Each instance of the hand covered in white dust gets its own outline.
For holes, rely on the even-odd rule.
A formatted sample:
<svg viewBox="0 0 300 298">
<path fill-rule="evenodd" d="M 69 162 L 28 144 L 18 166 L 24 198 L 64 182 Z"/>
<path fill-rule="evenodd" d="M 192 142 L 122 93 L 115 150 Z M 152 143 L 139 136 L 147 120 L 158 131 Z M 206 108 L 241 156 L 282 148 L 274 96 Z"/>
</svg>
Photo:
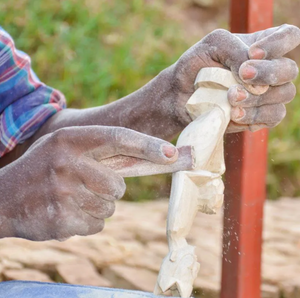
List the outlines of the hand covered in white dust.
<svg viewBox="0 0 300 298">
<path fill-rule="evenodd" d="M 194 82 L 197 74 L 202 67 L 218 67 L 230 69 L 240 85 L 230 87 L 228 98 L 233 108 L 228 132 L 235 132 L 245 130 L 255 130 L 266 127 L 272 127 L 278 124 L 284 117 L 286 113 L 285 105 L 295 97 L 295 86 L 290 82 L 297 77 L 298 69 L 295 61 L 282 57 L 300 44 L 300 29 L 289 24 L 250 34 L 233 34 L 225 30 L 219 29 L 209 34 L 183 54 L 177 62 L 168 69 L 173 92 L 172 97 L 178 109 L 178 113 L 188 122 L 189 120 L 184 107 L 187 101 L 194 91 Z"/>
<path fill-rule="evenodd" d="M 104 226 L 104 219 L 111 216 L 115 209 L 114 201 L 119 199 L 123 196 L 126 186 L 122 177 L 112 170 L 98 162 L 104 159 L 118 155 L 130 156 L 148 160 L 158 164 L 171 164 L 177 159 L 178 153 L 176 148 L 168 142 L 127 129 L 118 127 L 93 126 L 65 128 L 44 136 L 34 143 L 23 156 L 2 169 L 0 173 L 1 186 L 0 217 L 0 237 L 20 237 L 33 240 L 64 239 L 74 235 L 86 235 L 100 232 Z"/>
</svg>

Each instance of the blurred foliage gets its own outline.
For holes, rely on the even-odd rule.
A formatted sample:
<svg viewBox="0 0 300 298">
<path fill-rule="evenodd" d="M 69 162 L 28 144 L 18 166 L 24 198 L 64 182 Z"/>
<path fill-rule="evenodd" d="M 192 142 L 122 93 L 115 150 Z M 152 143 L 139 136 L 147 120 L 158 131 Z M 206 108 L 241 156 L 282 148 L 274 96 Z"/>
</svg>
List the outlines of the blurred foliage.
<svg viewBox="0 0 300 298">
<path fill-rule="evenodd" d="M 269 147 L 268 174 L 267 178 L 268 192 L 268 196 L 273 199 L 282 196 L 295 196 L 300 197 L 300 120 L 300 79 L 299 76 L 296 82 L 297 92 L 296 98 L 292 102 L 287 105 L 287 115 L 281 124 L 270 130 L 269 143 Z"/>
<path fill-rule="evenodd" d="M 17 47 L 30 54 L 35 71 L 44 82 L 62 91 L 67 97 L 69 106 L 76 107 L 86 107 L 104 104 L 124 96 L 142 86 L 160 71 L 175 61 L 178 55 L 187 47 L 178 37 L 180 29 L 174 22 L 165 26 L 166 19 L 158 1 L 152 1 L 150 5 L 145 6 L 141 0 L 125 1 L 72 0 L 58 1 L 18 0 L 1 0 L 0 5 L 0 13 L 1 25 L 14 37 Z"/>
<path fill-rule="evenodd" d="M 174 18 L 169 17 L 164 8 L 164 1 L 157 1 L 133 0 L 129 1 L 115 0 L 61 0 L 51 1 L 29 0 L 0 0 L 0 16 L 1 24 L 14 38 L 18 48 L 26 52 L 31 56 L 34 69 L 42 81 L 53 87 L 62 91 L 67 98 L 69 107 L 82 108 L 105 104 L 127 95 L 142 86 L 166 67 L 173 63 L 195 40 L 188 40 L 180 23 Z M 281 195 L 300 195 L 300 169 L 299 165 L 300 157 L 299 149 L 300 145 L 300 97 L 298 92 L 297 99 L 288 106 L 288 114 L 283 124 L 270 132 L 268 189 L 271 198 L 275 198 Z M 168 194 L 170 185 L 170 176 L 166 175 L 161 176 L 126 179 L 128 186 L 127 199 L 143 200 Z"/>
<path fill-rule="evenodd" d="M 287 115 L 281 124 L 270 130 L 269 140 L 268 173 L 267 180 L 268 198 L 275 199 L 283 196 L 300 197 L 300 111 L 300 79 L 299 75 L 295 83 L 297 90 L 297 94 L 295 99 L 287 105 Z M 283 0 L 274 0 L 274 22 L 276 26 L 286 23 L 293 24 L 300 27 L 300 21 L 299 16 L 296 12 L 300 5 L 300 0 L 293 0 L 289 1 Z M 289 55 L 293 59 L 300 65 L 300 46 Z"/>
</svg>

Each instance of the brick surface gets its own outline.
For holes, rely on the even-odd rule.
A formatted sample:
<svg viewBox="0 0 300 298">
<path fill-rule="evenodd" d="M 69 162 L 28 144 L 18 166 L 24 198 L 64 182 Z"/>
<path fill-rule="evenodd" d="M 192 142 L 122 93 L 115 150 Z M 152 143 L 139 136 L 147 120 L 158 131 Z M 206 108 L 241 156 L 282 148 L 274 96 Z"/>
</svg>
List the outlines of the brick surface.
<svg viewBox="0 0 300 298">
<path fill-rule="evenodd" d="M 75 237 L 63 242 L 52 241 L 36 242 L 10 238 L 0 240 L 0 280 L 13 279 L 28 279 L 46 281 L 62 281 L 67 283 L 105 286 L 152 291 L 154 287 L 161 262 L 168 250 L 165 233 L 166 218 L 168 207 L 168 200 L 141 203 L 117 202 L 116 214 L 106 222 L 106 226 L 102 233 L 86 237 Z M 283 198 L 275 202 L 268 201 L 265 206 L 263 255 L 262 260 L 262 298 L 300 298 L 300 199 Z M 207 215 L 198 213 L 188 239 L 191 244 L 196 246 L 196 253 L 201 266 L 195 285 L 194 297 L 209 298 L 217 298 L 220 289 L 222 230 L 222 211 L 215 215 Z"/>
<path fill-rule="evenodd" d="M 56 268 L 58 274 L 58 278 L 67 283 L 81 285 L 97 286 L 104 287 L 111 287 L 112 285 L 110 281 L 106 279 L 98 273 L 95 267 L 91 262 L 86 259 L 81 259 L 73 263 L 67 263 L 59 264 Z M 81 273 L 84 272 L 84 274 Z"/>
<path fill-rule="evenodd" d="M 113 265 L 103 270 L 103 274 L 107 279 L 111 280 L 113 284 L 120 288 L 132 289 L 143 290 L 141 291 L 153 292 L 156 281 L 157 274 L 154 273 L 149 270 L 145 269 L 140 269 L 122 265 Z"/>
<path fill-rule="evenodd" d="M 3 275 L 3 280 L 7 281 L 12 280 L 16 280 L 35 281 L 48 282 L 52 282 L 48 275 L 40 271 L 33 269 L 28 269 L 26 268 L 21 270 L 17 269 L 12 269 L 4 270 Z"/>
</svg>

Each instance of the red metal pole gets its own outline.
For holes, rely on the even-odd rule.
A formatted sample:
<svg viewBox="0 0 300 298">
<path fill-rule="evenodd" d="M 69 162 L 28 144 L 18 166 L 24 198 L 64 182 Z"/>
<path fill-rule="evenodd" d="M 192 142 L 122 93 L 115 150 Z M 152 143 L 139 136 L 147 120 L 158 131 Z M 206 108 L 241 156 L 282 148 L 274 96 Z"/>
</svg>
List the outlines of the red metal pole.
<svg viewBox="0 0 300 298">
<path fill-rule="evenodd" d="M 224 221 L 222 275 L 221 298 L 261 298 L 261 257 L 262 237 L 263 207 L 266 194 L 265 184 L 266 180 L 267 156 L 267 130 L 262 130 L 254 133 L 248 132 L 227 135 L 225 148 L 226 170 Z M 232 32 L 241 33 L 252 32 L 265 29 L 272 26 L 273 6 L 272 0 L 231 0 L 231 20 L 230 24 Z"/>
</svg>

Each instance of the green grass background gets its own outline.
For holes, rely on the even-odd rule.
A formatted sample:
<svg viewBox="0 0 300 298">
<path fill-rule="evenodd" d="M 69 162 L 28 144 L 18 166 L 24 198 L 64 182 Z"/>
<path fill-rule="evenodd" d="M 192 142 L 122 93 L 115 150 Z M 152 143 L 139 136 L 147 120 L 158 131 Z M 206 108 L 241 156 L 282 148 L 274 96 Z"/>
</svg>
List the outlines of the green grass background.
<svg viewBox="0 0 300 298">
<path fill-rule="evenodd" d="M 147 6 L 143 0 L 124 1 L 85 0 L 44 1 L 36 0 L 1 0 L 0 5 L 0 25 L 6 29 L 14 38 L 18 48 L 31 55 L 33 68 L 43 82 L 63 92 L 67 98 L 69 107 L 83 108 L 106 104 L 130 93 L 142 86 L 162 70 L 177 60 L 180 55 L 197 40 L 187 37 L 180 23 L 173 18 L 167 17 L 163 6 L 162 1 L 148 1 Z M 282 124 L 270 132 L 269 149 L 268 193 L 270 198 L 276 198 L 280 196 L 300 196 L 300 84 L 299 79 L 296 83 L 298 90 L 297 97 L 288 107 L 287 117 Z M 166 175 L 161 176 L 127 179 L 128 189 L 126 198 L 132 200 L 143 200 L 163 196 L 168 194 L 170 183 L 170 176 Z"/>
</svg>

